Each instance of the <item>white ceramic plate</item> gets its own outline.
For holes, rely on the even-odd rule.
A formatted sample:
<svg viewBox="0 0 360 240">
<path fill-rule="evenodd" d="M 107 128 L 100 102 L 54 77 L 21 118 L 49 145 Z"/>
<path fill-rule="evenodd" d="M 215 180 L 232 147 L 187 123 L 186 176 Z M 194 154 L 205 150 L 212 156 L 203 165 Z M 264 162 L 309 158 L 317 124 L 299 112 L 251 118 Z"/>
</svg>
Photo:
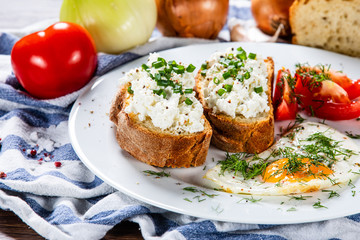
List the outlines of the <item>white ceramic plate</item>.
<svg viewBox="0 0 360 240">
<path fill-rule="evenodd" d="M 146 61 L 147 57 L 143 57 L 120 67 L 97 79 L 75 103 L 70 115 L 69 126 L 70 138 L 75 151 L 86 166 L 105 182 L 128 195 L 145 202 L 171 211 L 214 220 L 244 223 L 269 224 L 302 223 L 330 219 L 360 213 L 360 181 L 356 181 L 354 189 L 350 187 L 334 189 L 340 193 L 339 197 L 328 199 L 329 193 L 302 194 L 312 196 L 307 201 L 295 200 L 287 196 L 275 197 L 262 197 L 231 194 L 214 190 L 208 187 L 208 181 L 202 178 L 206 170 L 215 165 L 217 161 L 224 159 L 226 153 L 211 147 L 209 151 L 207 160 L 204 166 L 186 169 L 161 169 L 150 166 L 136 160 L 120 148 L 116 142 L 114 125 L 109 120 L 109 110 L 112 99 L 118 89 L 119 79 L 126 71 L 139 66 Z M 167 60 L 174 59 L 187 64 L 191 63 L 198 67 L 215 51 L 229 48 L 242 46 L 246 51 L 273 57 L 276 71 L 282 67 L 294 70 L 296 63 L 323 64 L 330 64 L 333 69 L 344 71 L 351 78 L 356 79 L 360 77 L 360 59 L 353 58 L 321 50 L 293 45 L 264 43 L 215 43 L 217 44 L 196 45 L 159 52 Z M 335 122 L 327 121 L 328 124 L 342 131 L 349 130 L 355 133 L 360 133 L 360 121 L 341 121 Z M 169 177 L 157 177 L 143 173 L 147 170 L 170 173 Z M 320 199 L 322 205 L 328 207 L 316 209 L 312 205 Z M 288 123 L 276 123 L 276 130 L 281 125 Z M 197 192 L 188 191 L 189 187 Z M 260 200 L 255 202 L 250 200 Z"/>
</svg>

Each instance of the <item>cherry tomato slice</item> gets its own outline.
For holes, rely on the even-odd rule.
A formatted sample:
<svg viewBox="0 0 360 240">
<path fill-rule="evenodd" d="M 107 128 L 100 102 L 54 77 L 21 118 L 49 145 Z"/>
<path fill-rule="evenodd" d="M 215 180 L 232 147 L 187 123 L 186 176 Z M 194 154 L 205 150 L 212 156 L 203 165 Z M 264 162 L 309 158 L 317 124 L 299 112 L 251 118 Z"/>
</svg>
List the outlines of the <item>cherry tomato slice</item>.
<svg viewBox="0 0 360 240">
<path fill-rule="evenodd" d="M 273 101 L 275 112 L 274 110 L 276 120 L 288 120 L 295 119 L 298 109 L 295 96 L 292 89 L 288 82 L 292 80 L 290 71 L 288 70 L 282 69 L 278 71 L 274 93 Z"/>
<path fill-rule="evenodd" d="M 294 91 L 297 96 L 299 100 L 299 104 L 309 113 L 317 117 L 325 119 L 334 120 L 346 120 L 356 118 L 360 116 L 360 97 L 353 100 L 348 103 L 337 103 L 320 99 L 313 98 L 313 93 L 317 91 L 310 86 L 309 79 L 296 74 L 296 79 L 297 79 Z"/>
</svg>

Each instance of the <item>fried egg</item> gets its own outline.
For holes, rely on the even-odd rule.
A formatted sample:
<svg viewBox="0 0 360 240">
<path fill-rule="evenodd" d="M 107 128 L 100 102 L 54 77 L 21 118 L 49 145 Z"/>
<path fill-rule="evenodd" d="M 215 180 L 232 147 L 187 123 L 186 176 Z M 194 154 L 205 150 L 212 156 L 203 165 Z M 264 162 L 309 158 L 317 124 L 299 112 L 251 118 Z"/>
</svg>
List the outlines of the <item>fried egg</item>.
<svg viewBox="0 0 360 240">
<path fill-rule="evenodd" d="M 271 147 L 260 154 L 240 159 L 246 154 L 227 154 L 226 160 L 220 162 L 213 168 L 209 169 L 204 177 L 212 182 L 211 187 L 220 188 L 229 193 L 240 193 L 258 195 L 281 195 L 296 194 L 317 191 L 321 189 L 325 189 L 335 185 L 340 185 L 352 183 L 360 176 L 360 147 L 350 138 L 335 129 L 323 124 L 310 122 L 299 124 L 281 138 Z"/>
</svg>

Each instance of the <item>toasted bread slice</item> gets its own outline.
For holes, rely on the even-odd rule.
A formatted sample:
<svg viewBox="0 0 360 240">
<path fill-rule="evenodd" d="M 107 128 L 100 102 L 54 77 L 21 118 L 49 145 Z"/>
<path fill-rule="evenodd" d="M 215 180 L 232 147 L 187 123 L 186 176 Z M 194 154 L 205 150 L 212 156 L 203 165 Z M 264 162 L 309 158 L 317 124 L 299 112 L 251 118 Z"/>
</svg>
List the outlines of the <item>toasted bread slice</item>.
<svg viewBox="0 0 360 240">
<path fill-rule="evenodd" d="M 186 132 L 177 133 L 173 131 L 165 130 L 155 126 L 148 116 L 144 121 L 140 121 L 137 115 L 131 112 L 127 113 L 125 109 L 132 99 L 132 94 L 128 93 L 129 83 L 121 87 L 113 101 L 110 112 L 110 119 L 116 126 L 116 139 L 121 148 L 125 150 L 135 158 L 147 164 L 159 167 L 167 167 L 178 168 L 183 167 L 187 168 L 193 166 L 200 166 L 205 162 L 212 134 L 212 130 L 210 125 L 203 114 L 202 118 L 204 121 L 204 130 L 199 132 L 192 133 Z"/>
<path fill-rule="evenodd" d="M 270 109 L 268 112 L 259 113 L 257 116 L 247 118 L 242 115 L 237 114 L 233 117 L 223 113 L 215 112 L 207 105 L 204 95 L 204 91 L 206 87 L 206 78 L 199 73 L 196 78 L 196 87 L 197 95 L 204 108 L 204 112 L 211 125 L 213 130 L 213 134 L 211 142 L 213 144 L 220 149 L 229 152 L 236 152 L 259 153 L 271 146 L 274 140 L 274 120 L 271 96 L 271 92 L 274 76 L 274 64 L 272 58 L 269 57 L 264 60 L 267 66 L 267 83 L 268 89 L 266 93 L 268 97 L 268 105 Z"/>
</svg>

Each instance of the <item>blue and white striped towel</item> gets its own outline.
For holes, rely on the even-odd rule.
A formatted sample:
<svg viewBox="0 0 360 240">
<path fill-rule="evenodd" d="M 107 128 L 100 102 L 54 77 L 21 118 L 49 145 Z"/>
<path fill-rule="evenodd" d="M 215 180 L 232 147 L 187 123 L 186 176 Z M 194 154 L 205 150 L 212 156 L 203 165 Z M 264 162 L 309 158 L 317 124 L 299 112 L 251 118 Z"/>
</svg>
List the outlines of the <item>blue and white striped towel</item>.
<svg viewBox="0 0 360 240">
<path fill-rule="evenodd" d="M 127 196 L 107 185 L 84 166 L 72 148 L 67 131 L 69 114 L 72 104 L 83 90 L 52 100 L 37 100 L 30 97 L 23 92 L 17 80 L 12 73 L 10 63 L 10 55 L 11 49 L 17 38 L 3 32 L 0 36 L 0 136 L 1 140 L 0 155 L 0 172 L 4 172 L 6 176 L 0 174 L 0 207 L 14 212 L 27 224 L 42 236 L 49 239 L 100 239 L 114 226 L 123 221 L 132 221 L 138 223 L 144 239 L 335 239 L 357 239 L 360 232 L 360 214 L 338 219 L 313 223 L 290 225 L 266 225 L 227 223 L 197 218 L 170 212 L 144 203 Z M 116 67 L 150 52 L 189 44 L 202 40 L 161 38 L 156 41 L 121 55 L 100 55 L 96 76 L 101 75 Z M 232 6 L 229 15 L 246 19 L 251 17 L 249 9 Z M 62 162 L 62 167 L 56 167 L 54 162 Z"/>
</svg>

